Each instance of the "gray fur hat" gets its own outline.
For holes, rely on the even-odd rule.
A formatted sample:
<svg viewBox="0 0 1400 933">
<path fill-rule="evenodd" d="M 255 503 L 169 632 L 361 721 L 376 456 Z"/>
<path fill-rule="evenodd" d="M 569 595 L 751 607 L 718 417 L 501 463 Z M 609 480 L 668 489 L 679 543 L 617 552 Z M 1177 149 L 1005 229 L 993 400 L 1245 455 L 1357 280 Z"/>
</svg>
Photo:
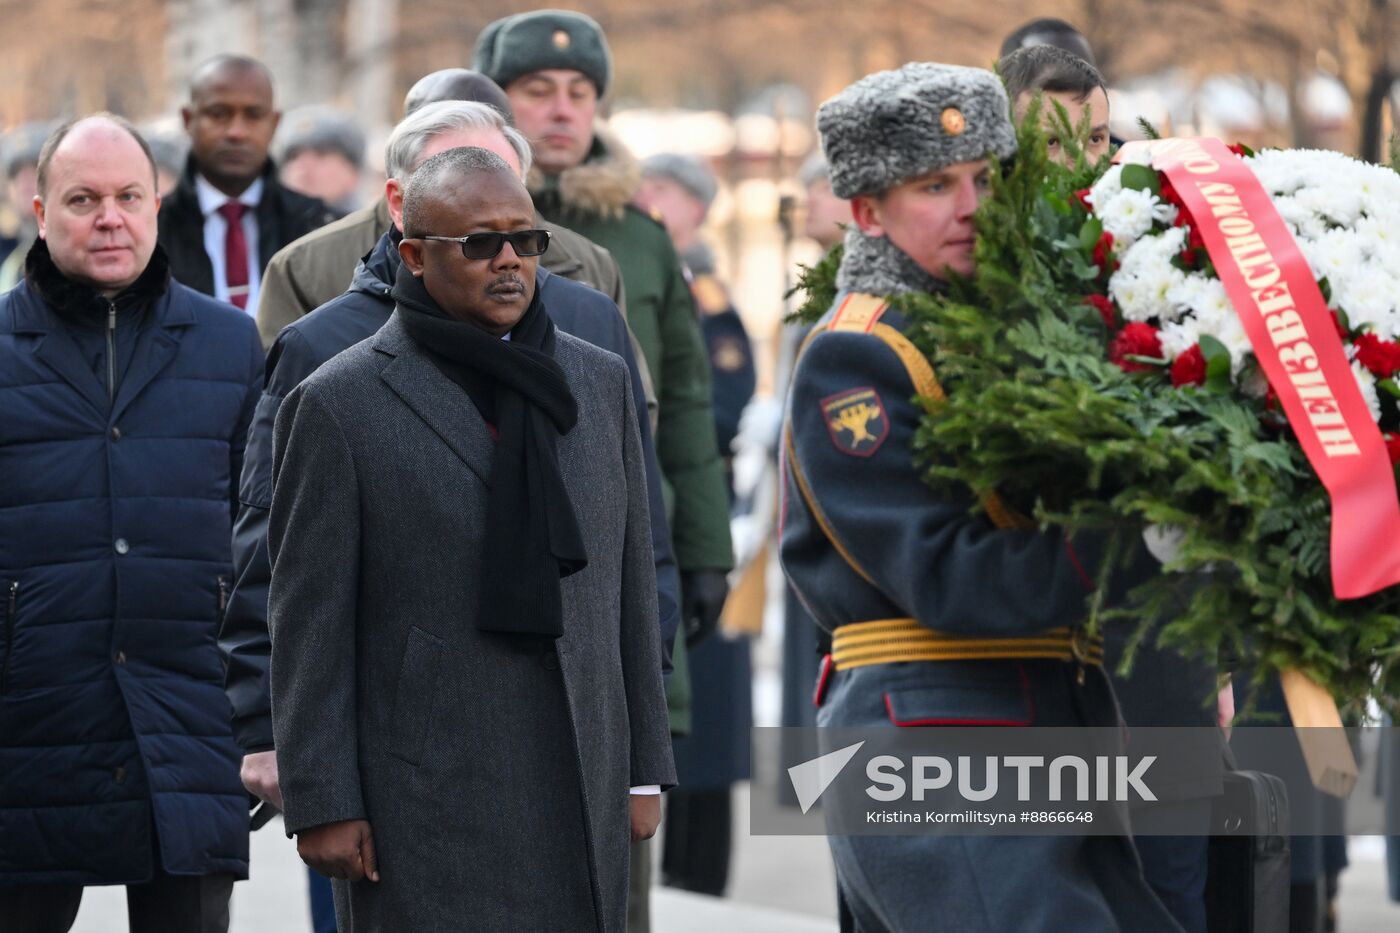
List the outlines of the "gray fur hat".
<svg viewBox="0 0 1400 933">
<path fill-rule="evenodd" d="M 641 169 L 643 177 L 656 176 L 670 179 L 708 208 L 716 196 L 718 188 L 714 175 L 701 160 L 692 156 L 674 153 L 660 153 L 647 158 L 642 162 Z"/>
<path fill-rule="evenodd" d="M 989 70 L 929 63 L 910 63 L 897 70 L 880 72 L 862 78 L 819 107 L 816 122 L 830 170 L 833 193 L 842 198 L 882 192 L 906 180 L 954 164 L 981 160 L 992 154 L 1004 159 L 1016 153 L 1015 131 L 1010 120 L 1008 100 L 1000 79 Z"/>
</svg>

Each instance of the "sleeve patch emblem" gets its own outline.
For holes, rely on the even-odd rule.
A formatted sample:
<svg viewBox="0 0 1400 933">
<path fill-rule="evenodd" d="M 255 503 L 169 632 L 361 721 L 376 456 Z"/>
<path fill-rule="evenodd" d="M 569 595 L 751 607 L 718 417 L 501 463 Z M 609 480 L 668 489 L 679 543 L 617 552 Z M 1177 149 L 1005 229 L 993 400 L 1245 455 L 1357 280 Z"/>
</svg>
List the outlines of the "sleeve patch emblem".
<svg viewBox="0 0 1400 933">
<path fill-rule="evenodd" d="M 881 398 L 873 387 L 860 387 L 826 397 L 821 403 L 823 418 L 833 443 L 840 452 L 853 456 L 870 457 L 881 447 L 889 434 L 889 421 Z"/>
</svg>

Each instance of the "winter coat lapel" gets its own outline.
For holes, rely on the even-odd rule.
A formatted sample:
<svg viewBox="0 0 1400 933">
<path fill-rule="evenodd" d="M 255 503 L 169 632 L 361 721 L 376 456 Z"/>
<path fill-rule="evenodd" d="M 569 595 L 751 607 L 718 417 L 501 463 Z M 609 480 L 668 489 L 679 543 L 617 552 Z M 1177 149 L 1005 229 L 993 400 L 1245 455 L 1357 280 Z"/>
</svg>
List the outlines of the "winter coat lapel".
<svg viewBox="0 0 1400 933">
<path fill-rule="evenodd" d="M 108 405 L 105 387 L 83 358 L 78 345 L 65 329 L 45 311 L 42 300 L 33 294 L 28 283 L 23 283 L 15 290 L 24 292 L 24 299 L 16 302 L 16 332 L 36 335 L 38 339 L 34 352 L 36 357 L 77 391 L 100 414 L 106 412 Z"/>
<path fill-rule="evenodd" d="M 405 333 L 395 313 L 374 338 L 377 351 L 394 358 L 381 372 L 381 377 L 389 386 L 483 482 L 489 485 L 494 454 L 494 441 L 486 423 L 466 393 L 439 370 Z"/>
<path fill-rule="evenodd" d="M 168 292 L 157 301 L 152 309 L 155 318 L 148 336 L 138 341 L 137 349 L 119 386 L 112 412 L 112 421 L 119 419 L 127 407 L 165 368 L 176 356 L 186 327 L 196 324 L 195 316 L 189 302 L 173 300 L 178 286 L 172 283 Z"/>
</svg>

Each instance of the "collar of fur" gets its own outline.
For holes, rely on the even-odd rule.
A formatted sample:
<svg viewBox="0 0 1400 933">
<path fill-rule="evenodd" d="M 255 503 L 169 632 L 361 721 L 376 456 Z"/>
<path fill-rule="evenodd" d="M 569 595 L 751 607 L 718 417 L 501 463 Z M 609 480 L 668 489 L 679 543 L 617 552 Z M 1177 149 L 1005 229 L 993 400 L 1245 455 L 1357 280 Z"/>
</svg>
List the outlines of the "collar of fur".
<svg viewBox="0 0 1400 933">
<path fill-rule="evenodd" d="M 870 237 L 853 226 L 846 233 L 843 257 L 836 281 L 838 291 L 864 293 L 884 298 L 913 292 L 940 293 L 946 289 L 945 283 L 926 272 L 886 237 Z"/>
<path fill-rule="evenodd" d="M 641 183 L 640 165 L 619 140 L 600 124 L 595 124 L 594 142 L 587 158 L 580 165 L 553 176 L 546 175 L 536 165 L 529 173 L 528 186 L 538 205 L 548 204 L 552 199 L 562 210 L 612 219 L 619 219 Z M 549 216 L 552 212 L 541 205 L 541 212 Z"/>
<path fill-rule="evenodd" d="M 93 286 L 69 278 L 54 263 L 45 240 L 37 238 L 25 258 L 25 275 L 33 291 L 65 322 L 100 327 L 106 323 L 109 308 L 114 307 L 124 316 L 131 313 L 142 314 L 169 289 L 172 280 L 168 261 L 162 247 L 156 245 L 146 268 L 136 280 L 108 301 Z"/>
</svg>

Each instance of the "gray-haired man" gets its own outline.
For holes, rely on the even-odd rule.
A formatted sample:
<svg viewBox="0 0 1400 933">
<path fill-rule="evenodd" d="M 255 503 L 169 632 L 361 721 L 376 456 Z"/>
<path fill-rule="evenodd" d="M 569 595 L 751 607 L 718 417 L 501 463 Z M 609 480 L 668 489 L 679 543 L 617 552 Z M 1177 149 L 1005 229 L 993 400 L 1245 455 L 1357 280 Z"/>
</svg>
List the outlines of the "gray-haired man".
<svg viewBox="0 0 1400 933">
<path fill-rule="evenodd" d="M 393 224 L 385 197 L 287 245 L 270 259 L 262 281 L 256 320 L 265 346 L 269 348 L 282 328 L 346 291 L 359 259 L 372 249 Z M 574 232 L 536 217 L 536 225 L 551 232 L 551 247 L 539 264 L 553 273 L 591 286 L 607 294 L 626 315 L 621 275 L 615 261 L 607 251 Z M 511 126 L 509 105 L 499 87 L 481 74 L 458 68 L 431 73 L 418 81 L 405 98 L 405 121 L 428 104 L 449 101 L 485 103 L 497 111 L 492 126 Z"/>
</svg>

